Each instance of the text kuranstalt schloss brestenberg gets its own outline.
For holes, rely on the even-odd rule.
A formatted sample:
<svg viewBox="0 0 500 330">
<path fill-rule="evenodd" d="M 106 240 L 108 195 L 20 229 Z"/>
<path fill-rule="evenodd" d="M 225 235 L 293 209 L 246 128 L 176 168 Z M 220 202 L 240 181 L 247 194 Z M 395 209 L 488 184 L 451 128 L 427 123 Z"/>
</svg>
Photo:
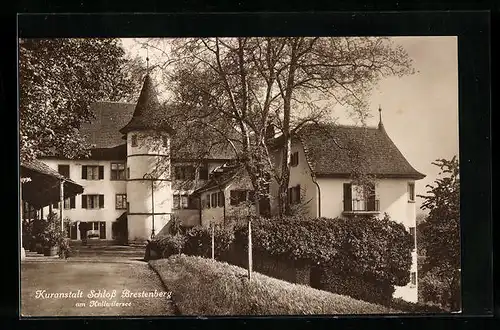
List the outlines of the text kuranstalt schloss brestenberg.
<svg viewBox="0 0 500 330">
<path fill-rule="evenodd" d="M 103 289 L 91 290 L 86 293 L 82 290 L 75 290 L 77 291 L 57 292 L 47 292 L 47 290 L 35 290 L 35 299 L 39 299 L 43 300 L 48 299 L 78 299 L 74 306 L 85 307 L 132 307 L 132 301 L 116 301 L 118 299 L 154 298 L 169 299 L 170 301 L 172 293 L 167 291 L 159 291 L 155 289 L 154 291 L 132 291 L 125 289 L 119 291 L 115 289 L 111 290 Z M 90 301 L 84 301 L 85 298 L 90 299 Z"/>
</svg>

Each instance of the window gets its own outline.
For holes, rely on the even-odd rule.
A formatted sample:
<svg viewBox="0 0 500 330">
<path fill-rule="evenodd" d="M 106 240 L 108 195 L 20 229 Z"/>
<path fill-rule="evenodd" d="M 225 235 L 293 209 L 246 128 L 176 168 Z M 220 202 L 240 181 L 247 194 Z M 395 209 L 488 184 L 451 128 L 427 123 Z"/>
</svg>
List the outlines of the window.
<svg viewBox="0 0 500 330">
<path fill-rule="evenodd" d="M 72 198 L 66 198 L 64 201 L 64 209 L 75 209 L 75 197 L 70 197 Z M 59 202 L 55 203 L 52 206 L 53 209 L 58 209 L 59 207 Z"/>
<path fill-rule="evenodd" d="M 188 208 L 188 196 L 186 195 L 181 195 L 180 198 L 180 206 L 183 210 L 184 209 Z"/>
<path fill-rule="evenodd" d="M 415 184 L 413 183 L 408 183 L 408 202 L 414 202 L 415 200 Z"/>
<path fill-rule="evenodd" d="M 364 185 L 354 185 L 350 183 L 344 183 L 343 187 L 344 203 L 344 211 L 355 211 L 379 211 L 379 202 L 376 198 L 375 184 L 371 183 L 368 183 Z"/>
<path fill-rule="evenodd" d="M 116 194 L 115 203 L 115 208 L 118 209 L 126 209 L 127 207 L 127 199 L 126 194 Z"/>
<path fill-rule="evenodd" d="M 125 180 L 125 164 L 123 163 L 111 163 L 111 180 Z"/>
<path fill-rule="evenodd" d="M 298 152 L 295 152 L 291 154 L 291 160 L 290 165 L 293 166 L 297 166 L 299 162 L 299 157 Z"/>
<path fill-rule="evenodd" d="M 175 166 L 175 170 L 174 175 L 175 173 L 175 179 L 182 180 L 194 180 L 195 178 L 195 168 L 192 166 Z"/>
<path fill-rule="evenodd" d="M 131 136 L 131 146 L 133 147 L 137 147 L 137 134 L 136 136 L 135 134 Z"/>
<path fill-rule="evenodd" d="M 89 180 L 99 180 L 104 179 L 104 166 L 82 166 L 82 179 Z"/>
<path fill-rule="evenodd" d="M 190 208 L 189 205 L 189 200 L 188 195 L 181 195 L 175 194 L 177 195 L 173 195 L 173 208 L 176 209 L 185 209 Z"/>
<path fill-rule="evenodd" d="M 416 272 L 411 272 L 410 275 L 410 285 L 415 286 L 416 284 L 416 274 L 417 276 Z"/>
<path fill-rule="evenodd" d="M 91 195 L 82 195 L 82 208 L 85 209 L 95 209 L 104 208 L 104 195 L 100 195 L 95 194 Z"/>
<path fill-rule="evenodd" d="M 88 222 L 87 221 L 89 230 L 87 236 L 88 234 L 88 238 L 96 238 L 105 239 L 106 237 L 106 222 L 104 221 L 91 221 L 93 222 Z"/>
<path fill-rule="evenodd" d="M 71 197 L 64 200 L 64 209 L 75 209 L 75 197 Z"/>
<path fill-rule="evenodd" d="M 297 185 L 297 186 L 289 188 L 288 191 L 288 195 L 289 203 L 290 205 L 299 204 L 301 201 L 301 194 L 300 185 Z"/>
<path fill-rule="evenodd" d="M 217 199 L 218 195 L 218 193 L 212 193 L 211 196 L 211 206 L 213 207 L 217 207 L 218 205 Z"/>
<path fill-rule="evenodd" d="M 62 175 L 67 178 L 70 178 L 70 166 L 68 165 L 58 165 L 58 173 Z"/>
<path fill-rule="evenodd" d="M 250 201 L 251 193 L 254 191 L 244 190 L 231 190 L 230 193 L 230 205 L 234 206 L 238 206 L 241 203 L 243 203 L 247 201 L 247 200 Z"/>
<path fill-rule="evenodd" d="M 199 172 L 199 179 L 202 180 L 208 180 L 208 176 L 209 170 L 208 172 L 208 167 L 209 166 L 205 165 L 201 167 L 200 166 L 198 170 Z"/>
<path fill-rule="evenodd" d="M 412 237 L 414 244 L 416 244 L 416 231 L 415 227 L 410 227 L 409 230 L 409 232 Z"/>
<path fill-rule="evenodd" d="M 130 167 L 127 167 L 127 179 L 130 179 Z"/>
</svg>

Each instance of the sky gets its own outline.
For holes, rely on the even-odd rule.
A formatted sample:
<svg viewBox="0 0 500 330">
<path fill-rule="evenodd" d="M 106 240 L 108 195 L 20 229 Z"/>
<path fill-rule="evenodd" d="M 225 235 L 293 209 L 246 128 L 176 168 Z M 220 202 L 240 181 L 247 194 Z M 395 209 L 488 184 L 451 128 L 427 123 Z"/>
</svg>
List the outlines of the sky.
<svg viewBox="0 0 500 330">
<path fill-rule="evenodd" d="M 384 78 L 375 86 L 369 99 L 371 117 L 366 124 L 376 126 L 379 120 L 378 107 L 382 109 L 382 120 L 387 133 L 412 166 L 418 171 L 426 175 L 425 178 L 416 182 L 416 194 L 425 194 L 428 189 L 426 185 L 431 184 L 438 178 L 439 168 L 431 163 L 440 158 L 450 159 L 458 153 L 458 67 L 457 38 L 453 36 L 439 37 L 434 36 L 426 37 L 395 37 L 391 38 L 396 45 L 401 45 L 412 59 L 415 74 L 399 78 L 395 77 Z M 149 48 L 148 53 L 138 43 L 138 39 L 122 39 L 123 45 L 127 52 L 133 56 L 139 55 L 145 59 L 148 54 L 151 65 L 163 55 Z M 346 124 L 355 124 L 346 116 L 342 116 L 343 111 L 336 110 L 335 115 L 340 117 L 339 123 Z M 420 208 L 423 200 L 417 197 L 417 207 Z"/>
</svg>

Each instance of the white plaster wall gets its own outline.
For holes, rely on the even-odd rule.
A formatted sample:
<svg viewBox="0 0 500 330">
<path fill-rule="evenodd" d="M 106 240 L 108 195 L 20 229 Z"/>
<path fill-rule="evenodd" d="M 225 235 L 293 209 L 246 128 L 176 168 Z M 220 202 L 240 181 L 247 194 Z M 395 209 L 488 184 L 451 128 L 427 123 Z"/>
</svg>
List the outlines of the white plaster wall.
<svg viewBox="0 0 500 330">
<path fill-rule="evenodd" d="M 224 189 L 226 219 L 229 221 L 230 218 L 243 218 L 250 214 L 251 215 L 255 215 L 255 206 L 250 206 L 247 204 L 241 204 L 237 206 L 230 205 L 230 191 L 236 189 L 252 190 L 253 188 L 249 176 L 245 174 L 236 178 L 228 185 Z M 202 208 L 201 217 L 201 223 L 204 227 L 210 225 L 211 221 L 215 220 L 215 223 L 222 224 L 224 220 L 224 207 L 218 207 Z M 208 195 L 221 191 L 217 188 L 201 193 L 202 200 L 206 199 Z"/>
<path fill-rule="evenodd" d="M 293 187 L 300 184 L 301 188 L 301 200 L 307 210 L 307 214 L 311 217 L 318 217 L 318 200 L 317 187 L 312 179 L 310 166 L 307 162 L 304 150 L 302 144 L 299 142 L 293 142 L 291 148 L 291 153 L 298 152 L 299 158 L 298 165 L 290 168 L 290 174 L 289 187 Z M 279 192 L 279 187 L 274 179 L 270 186 L 271 200 L 271 213 L 274 214 L 278 213 L 279 202 L 277 197 Z M 276 168 L 281 169 L 281 160 L 282 156 L 281 152 L 273 153 L 273 157 Z"/>
<path fill-rule="evenodd" d="M 146 173 L 155 173 L 154 177 L 159 179 L 170 180 L 170 167 L 169 150 L 170 140 L 167 134 L 162 136 L 154 132 L 142 132 L 132 131 L 127 134 L 127 167 L 129 170 L 129 177 L 127 183 L 127 194 L 129 205 L 128 226 L 128 235 L 130 241 L 143 241 L 149 239 L 153 225 L 152 216 L 147 214 L 133 214 L 136 213 L 152 213 L 153 209 L 152 204 L 152 197 L 154 200 L 154 213 L 169 213 L 166 215 L 154 215 L 154 221 L 155 234 L 159 232 L 168 223 L 172 209 L 172 190 L 170 181 L 155 181 L 152 188 L 151 181 L 143 180 Z M 137 146 L 133 147 L 131 142 L 133 134 L 137 136 Z M 165 146 L 163 138 L 167 139 L 167 146 Z"/>
<path fill-rule="evenodd" d="M 408 231 L 410 227 L 416 227 L 416 212 L 415 203 L 408 201 L 408 193 L 407 189 L 408 183 L 415 183 L 415 181 L 407 179 L 379 179 L 376 183 L 376 197 L 380 202 L 380 212 L 379 217 L 382 218 L 386 212 L 392 220 L 403 224 Z M 347 179 L 329 178 L 318 178 L 318 182 L 321 190 L 321 216 L 329 218 L 333 218 L 342 216 L 343 206 L 343 184 L 351 181 Z M 401 287 L 395 287 L 394 297 L 401 298 L 408 301 L 415 302 L 418 300 L 418 273 L 417 275 L 417 285 L 413 285 L 409 284 Z M 416 249 L 412 254 L 412 261 L 411 272 L 417 272 L 417 258 Z"/>
<path fill-rule="evenodd" d="M 183 225 L 188 226 L 193 226 L 200 225 L 200 211 L 197 209 L 176 209 L 178 210 L 173 210 L 173 213 L 178 216 L 180 220 L 181 220 Z"/>
<path fill-rule="evenodd" d="M 223 222 L 224 212 L 224 207 L 211 207 L 209 208 L 203 207 L 201 211 L 201 226 L 209 226 L 213 220 L 216 224 L 220 224 Z M 201 195 L 203 201 L 210 197 L 211 193 L 218 193 L 220 190 L 214 189 L 215 190 L 210 190 L 206 192 L 202 192 Z M 227 193 L 225 191 L 225 202 L 227 207 L 229 201 L 227 197 Z M 204 206 L 203 202 L 201 205 Z"/>
<path fill-rule="evenodd" d="M 115 207 L 116 194 L 127 194 L 126 184 L 128 183 L 124 180 L 110 180 L 111 172 L 111 163 L 115 163 L 124 162 L 124 160 L 109 161 L 95 160 L 69 160 L 47 159 L 40 160 L 56 171 L 58 170 L 58 165 L 70 165 L 70 179 L 83 186 L 84 190 L 83 194 L 104 194 L 104 208 L 100 209 L 82 209 L 81 199 L 81 195 L 75 196 L 75 209 L 63 209 L 63 217 L 68 218 L 73 222 L 106 221 L 106 240 L 112 239 L 112 224 L 125 210 L 121 209 L 117 210 Z M 84 165 L 104 166 L 104 180 L 85 180 L 81 178 L 81 172 Z M 43 209 L 44 218 L 48 214 L 49 208 L 48 206 Z M 60 210 L 55 210 L 58 214 Z"/>
</svg>

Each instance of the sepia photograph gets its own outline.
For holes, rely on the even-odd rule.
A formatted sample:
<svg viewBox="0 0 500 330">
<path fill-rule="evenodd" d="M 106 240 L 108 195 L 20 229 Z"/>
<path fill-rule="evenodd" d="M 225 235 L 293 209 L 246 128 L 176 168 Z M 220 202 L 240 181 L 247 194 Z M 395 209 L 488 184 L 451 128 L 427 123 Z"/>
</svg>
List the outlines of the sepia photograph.
<svg viewBox="0 0 500 330">
<path fill-rule="evenodd" d="M 460 221 L 458 49 L 457 36 L 299 36 L 217 37 L 164 38 L 18 38 L 20 230 L 20 317 L 160 316 L 389 315 L 462 312 Z"/>
</svg>

